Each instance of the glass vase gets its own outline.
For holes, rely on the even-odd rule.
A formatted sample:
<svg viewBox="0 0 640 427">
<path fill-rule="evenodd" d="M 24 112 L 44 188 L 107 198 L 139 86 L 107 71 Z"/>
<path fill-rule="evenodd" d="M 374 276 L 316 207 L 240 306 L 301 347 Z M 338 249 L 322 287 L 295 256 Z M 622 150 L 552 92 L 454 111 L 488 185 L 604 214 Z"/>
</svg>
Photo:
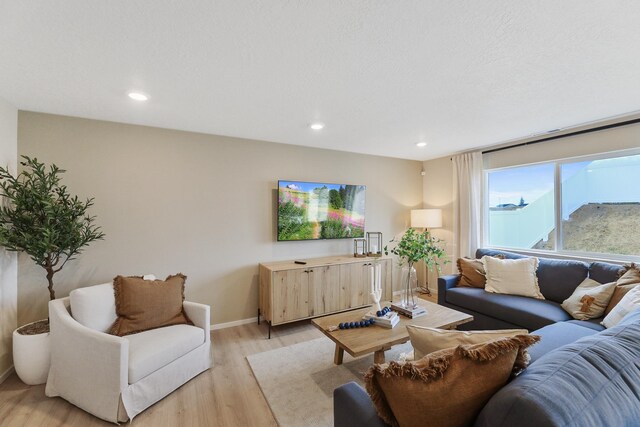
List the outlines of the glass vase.
<svg viewBox="0 0 640 427">
<path fill-rule="evenodd" d="M 417 284 L 417 275 L 416 270 L 412 264 L 408 264 L 402 268 L 401 275 L 402 290 L 401 301 L 401 305 L 403 308 L 412 309 L 417 306 L 415 296 L 415 291 Z"/>
</svg>

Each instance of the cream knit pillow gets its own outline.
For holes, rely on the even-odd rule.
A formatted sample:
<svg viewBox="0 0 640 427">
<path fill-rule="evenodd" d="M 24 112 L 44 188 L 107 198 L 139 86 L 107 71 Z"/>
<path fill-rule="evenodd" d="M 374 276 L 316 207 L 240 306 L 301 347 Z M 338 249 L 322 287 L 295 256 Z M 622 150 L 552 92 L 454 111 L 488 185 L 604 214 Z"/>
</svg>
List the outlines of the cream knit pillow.
<svg viewBox="0 0 640 427">
<path fill-rule="evenodd" d="M 616 282 L 602 284 L 590 278 L 586 278 L 574 291 L 573 294 L 562 303 L 562 308 L 578 320 L 586 320 L 596 318 L 602 316 L 615 290 Z"/>
<path fill-rule="evenodd" d="M 640 286 L 637 286 L 628 291 L 620 301 L 603 320 L 601 324 L 607 328 L 610 328 L 618 324 L 626 315 L 640 306 Z"/>
<path fill-rule="evenodd" d="M 482 261 L 485 269 L 487 281 L 485 287 L 485 291 L 495 293 L 517 295 L 531 297 L 539 299 L 545 299 L 540 291 L 536 274 L 539 261 L 535 257 L 516 259 L 500 259 L 488 256 L 483 256 Z"/>
</svg>

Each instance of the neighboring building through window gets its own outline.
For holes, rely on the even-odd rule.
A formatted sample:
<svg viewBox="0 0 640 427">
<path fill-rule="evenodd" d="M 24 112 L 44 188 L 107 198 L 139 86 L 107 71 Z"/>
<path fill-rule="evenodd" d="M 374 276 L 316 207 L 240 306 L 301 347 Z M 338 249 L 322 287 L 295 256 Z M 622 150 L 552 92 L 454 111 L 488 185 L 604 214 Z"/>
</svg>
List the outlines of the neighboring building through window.
<svg viewBox="0 0 640 427">
<path fill-rule="evenodd" d="M 555 162 L 487 171 L 488 208 L 486 212 L 488 230 L 487 234 L 489 246 L 522 249 L 534 249 L 574 253 L 609 254 L 632 256 L 640 256 L 640 155 L 632 155 L 606 158 L 595 158 L 588 160 Z"/>
</svg>

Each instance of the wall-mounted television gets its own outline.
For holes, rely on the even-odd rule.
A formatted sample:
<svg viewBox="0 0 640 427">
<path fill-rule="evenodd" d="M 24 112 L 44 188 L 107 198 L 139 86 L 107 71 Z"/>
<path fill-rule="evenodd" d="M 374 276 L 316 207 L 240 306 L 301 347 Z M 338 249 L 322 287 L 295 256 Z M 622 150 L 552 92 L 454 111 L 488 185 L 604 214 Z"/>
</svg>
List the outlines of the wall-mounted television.
<svg viewBox="0 0 640 427">
<path fill-rule="evenodd" d="M 277 222 L 277 241 L 287 241 L 350 238 L 363 237 L 365 226 L 365 195 L 366 187 L 362 185 L 336 184 L 278 180 Z"/>
</svg>

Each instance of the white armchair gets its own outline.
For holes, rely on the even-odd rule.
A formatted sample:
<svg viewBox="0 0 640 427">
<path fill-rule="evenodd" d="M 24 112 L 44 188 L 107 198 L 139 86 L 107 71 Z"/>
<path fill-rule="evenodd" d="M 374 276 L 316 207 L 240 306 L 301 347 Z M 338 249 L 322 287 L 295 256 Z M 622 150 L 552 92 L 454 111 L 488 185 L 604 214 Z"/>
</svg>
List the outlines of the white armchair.
<svg viewBox="0 0 640 427">
<path fill-rule="evenodd" d="M 177 325 L 147 331 L 122 337 L 110 335 L 106 332 L 116 319 L 113 286 L 109 283 L 73 290 L 69 297 L 50 301 L 49 306 L 51 337 L 51 366 L 46 386 L 45 394 L 50 397 L 59 396 L 82 409 L 102 419 L 115 423 L 132 419 L 141 412 L 199 374 L 212 366 L 210 334 L 210 306 L 184 301 L 184 310 L 195 325 Z"/>
</svg>

